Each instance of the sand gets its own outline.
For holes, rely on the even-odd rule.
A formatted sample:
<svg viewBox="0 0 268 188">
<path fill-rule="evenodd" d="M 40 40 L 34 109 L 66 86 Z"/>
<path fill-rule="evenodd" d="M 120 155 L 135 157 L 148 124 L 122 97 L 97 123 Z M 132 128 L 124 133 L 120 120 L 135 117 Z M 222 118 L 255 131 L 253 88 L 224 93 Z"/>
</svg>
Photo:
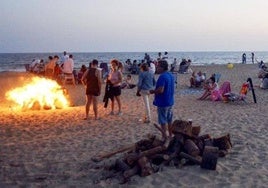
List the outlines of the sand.
<svg viewBox="0 0 268 188">
<path fill-rule="evenodd" d="M 19 86 L 32 76 L 27 73 L 2 72 L 0 76 L 0 122 L 0 187 L 110 187 L 230 187 L 265 187 L 268 182 L 268 128 L 268 120 L 267 116 L 268 108 L 268 90 L 264 90 L 254 87 L 257 98 L 257 104 L 254 103 L 251 91 L 247 94 L 246 102 L 214 102 L 209 100 L 201 101 L 197 100 L 202 91 L 195 89 L 188 89 L 190 74 L 178 74 L 178 86 L 176 90 L 174 110 L 174 119 L 182 118 L 186 120 L 190 118 L 193 120 L 193 125 L 201 125 L 201 134 L 208 133 L 215 137 L 230 133 L 233 147 L 227 156 L 218 160 L 217 169 L 214 171 L 201 169 L 198 165 L 179 168 L 173 167 L 164 167 L 161 171 L 146 177 L 134 176 L 127 184 L 119 185 L 117 179 L 101 179 L 104 170 L 96 168 L 95 163 L 90 159 L 95 155 L 134 143 L 146 137 L 150 133 L 161 136 L 159 132 L 154 128 L 153 124 L 144 124 L 138 120 L 142 118 L 144 108 L 140 97 L 135 96 L 136 90 L 126 89 L 122 91 L 123 116 L 109 116 L 110 106 L 106 110 L 103 106 L 102 100 L 103 94 L 100 96 L 99 109 L 101 119 L 96 121 L 92 118 L 88 121 L 83 120 L 84 115 L 85 91 L 82 85 L 75 86 L 67 85 L 72 106 L 65 109 L 33 111 L 18 111 L 13 102 L 6 100 L 5 94 L 9 89 Z M 228 69 L 226 65 L 196 66 L 192 69 L 204 71 L 209 75 L 215 72 L 221 73 L 220 84 L 227 80 L 231 82 L 232 91 L 238 93 L 242 84 L 248 77 L 252 78 L 254 85 L 259 85 L 257 74 L 258 70 L 257 65 L 246 65 L 236 64 L 233 69 Z M 156 108 L 151 104 L 153 122 L 157 121 Z M 123 154 L 118 154 L 101 162 L 105 163 L 114 158 L 119 158 Z M 93 117 L 92 110 L 89 115 Z"/>
</svg>

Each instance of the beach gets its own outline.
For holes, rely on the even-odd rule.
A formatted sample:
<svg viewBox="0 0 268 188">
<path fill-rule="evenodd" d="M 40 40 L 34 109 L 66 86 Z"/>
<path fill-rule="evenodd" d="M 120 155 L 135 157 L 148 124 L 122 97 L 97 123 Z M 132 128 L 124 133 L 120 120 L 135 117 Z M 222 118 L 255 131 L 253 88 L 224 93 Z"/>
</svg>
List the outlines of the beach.
<svg viewBox="0 0 268 188">
<path fill-rule="evenodd" d="M 268 110 L 268 91 L 258 88 L 260 82 L 257 77 L 258 69 L 256 64 L 234 64 L 234 69 L 228 69 L 226 65 L 192 66 L 193 70 L 206 72 L 207 77 L 214 73 L 221 73 L 219 85 L 227 80 L 231 82 L 232 92 L 239 93 L 242 85 L 248 78 L 252 78 L 257 100 L 255 104 L 250 90 L 247 95 L 246 102 L 240 101 L 225 103 L 221 101 L 214 102 L 210 100 L 201 101 L 196 99 L 203 93 L 200 89 L 189 89 L 190 74 L 178 74 L 178 85 L 176 89 L 174 111 L 174 119 L 192 119 L 194 125 L 201 125 L 201 134 L 210 134 L 213 138 L 230 132 L 233 147 L 226 157 L 218 159 L 216 171 L 202 169 L 197 165 L 178 168 L 170 166 L 164 167 L 161 171 L 146 177 L 134 176 L 127 184 L 119 185 L 117 179 L 100 179 L 104 169 L 96 168 L 97 164 L 90 159 L 101 153 L 110 151 L 136 142 L 146 137 L 148 133 L 160 136 L 160 132 L 152 124 L 157 122 L 156 107 L 152 105 L 153 95 L 150 99 L 153 123 L 145 124 L 139 121 L 143 115 L 144 109 L 142 99 L 136 96 L 136 89 L 123 89 L 121 94 L 123 115 L 107 115 L 110 111 L 110 105 L 106 110 L 102 101 L 104 93 L 104 83 L 99 102 L 99 108 L 100 120 L 93 120 L 93 112 L 90 110 L 90 120 L 83 120 L 85 113 L 85 88 L 81 85 L 67 85 L 71 106 L 65 109 L 49 110 L 40 110 L 18 111 L 13 103 L 5 98 L 5 93 L 12 88 L 18 87 L 31 77 L 30 73 L 8 72 L 0 72 L 0 117 L 1 121 L 0 128 L 0 187 L 142 187 L 264 187 L 268 182 L 268 132 L 267 128 L 268 122 L 267 114 Z M 112 159 L 120 157 L 124 153 L 120 153 L 102 161 L 102 164 Z M 137 80 L 137 74 L 133 77 Z"/>
</svg>

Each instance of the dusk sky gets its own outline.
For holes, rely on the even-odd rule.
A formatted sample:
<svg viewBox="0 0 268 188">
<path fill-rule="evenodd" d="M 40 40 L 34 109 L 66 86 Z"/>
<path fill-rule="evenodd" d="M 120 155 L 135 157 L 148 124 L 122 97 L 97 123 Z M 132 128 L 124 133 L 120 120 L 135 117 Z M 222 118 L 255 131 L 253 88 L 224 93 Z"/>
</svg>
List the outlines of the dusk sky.
<svg viewBox="0 0 268 188">
<path fill-rule="evenodd" d="M 173 51 L 268 51 L 268 0 L 1 0 L 0 5 L 1 9 L 0 14 L 0 53 L 13 52 L 60 52 L 64 50 L 75 52 L 128 52 Z"/>
</svg>

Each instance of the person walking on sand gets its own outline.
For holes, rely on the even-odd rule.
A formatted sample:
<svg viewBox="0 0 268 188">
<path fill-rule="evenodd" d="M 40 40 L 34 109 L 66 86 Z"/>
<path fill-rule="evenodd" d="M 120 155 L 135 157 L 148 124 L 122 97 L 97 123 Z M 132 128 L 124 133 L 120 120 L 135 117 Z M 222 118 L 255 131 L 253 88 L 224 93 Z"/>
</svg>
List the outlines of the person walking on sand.
<svg viewBox="0 0 268 188">
<path fill-rule="evenodd" d="M 119 112 L 118 110 L 118 115 L 122 115 L 121 105 L 121 101 L 120 97 L 121 93 L 121 87 L 122 77 L 123 79 L 122 73 L 119 69 L 119 61 L 116 59 L 114 59 L 110 61 L 111 66 L 111 70 L 108 77 L 108 82 L 109 80 L 112 85 L 111 90 L 112 99 L 111 102 L 111 110 L 110 115 L 114 115 L 115 114 L 114 111 L 115 102 L 114 102 L 116 99 L 116 103 L 117 101 Z"/>
<path fill-rule="evenodd" d="M 147 63 L 143 63 L 141 66 L 141 71 L 139 74 L 138 82 L 137 87 L 137 96 L 142 96 L 145 108 L 145 115 L 143 121 L 145 123 L 150 123 L 151 119 L 150 106 L 149 100 L 150 90 L 154 89 L 154 76 L 149 70 L 148 64 Z"/>
<path fill-rule="evenodd" d="M 95 117 L 95 121 L 96 120 L 99 118 L 98 115 L 98 99 L 101 93 L 101 87 L 102 81 L 101 72 L 98 68 L 97 70 L 98 64 L 98 62 L 95 58 L 91 63 L 91 65 L 83 75 L 81 80 L 82 84 L 86 86 L 86 103 L 85 107 L 86 115 L 84 119 L 87 120 L 89 117 L 89 112 L 91 104 L 92 102 L 93 104 L 93 109 Z"/>
<path fill-rule="evenodd" d="M 174 90 L 175 86 L 174 79 L 173 75 L 169 72 L 168 71 L 168 62 L 165 60 L 160 60 L 158 63 L 157 70 L 160 75 L 156 83 L 156 85 L 155 90 L 150 90 L 150 93 L 155 95 L 155 97 L 153 103 L 157 107 L 158 121 L 161 126 L 163 139 L 167 139 L 167 133 L 166 135 L 167 127 L 168 127 L 169 138 L 170 137 L 172 136 L 171 127 L 172 122 L 173 118 L 173 110 L 172 108 L 174 104 Z"/>
</svg>

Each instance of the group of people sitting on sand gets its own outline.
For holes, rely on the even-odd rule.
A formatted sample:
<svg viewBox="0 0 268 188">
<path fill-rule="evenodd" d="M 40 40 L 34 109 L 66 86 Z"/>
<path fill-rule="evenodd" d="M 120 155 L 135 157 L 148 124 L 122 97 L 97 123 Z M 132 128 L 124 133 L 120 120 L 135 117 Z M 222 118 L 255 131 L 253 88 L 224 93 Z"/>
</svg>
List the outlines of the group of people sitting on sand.
<svg viewBox="0 0 268 188">
<path fill-rule="evenodd" d="M 204 90 L 204 92 L 201 97 L 198 98 L 198 100 L 204 100 L 208 98 L 210 95 L 210 99 L 213 101 L 223 100 L 224 101 L 228 95 L 229 94 L 234 94 L 232 93 L 231 93 L 230 82 L 226 81 L 219 87 L 218 83 L 216 79 L 217 74 L 212 74 L 212 76 L 207 79 L 206 78 L 205 74 L 200 71 L 196 74 L 195 70 L 190 79 L 190 87 L 199 87 L 201 86 Z M 261 81 L 260 88 L 263 89 L 268 89 L 268 70 L 266 65 L 265 65 L 262 60 L 259 66 L 259 70 L 258 77 Z M 240 91 L 239 95 L 246 95 L 247 91 L 250 88 L 249 83 L 244 83 Z M 245 96 L 241 96 L 239 97 L 243 97 Z"/>
<path fill-rule="evenodd" d="M 36 74 L 44 76 L 48 78 L 56 80 L 57 82 L 61 84 L 66 81 L 67 76 L 71 80 L 74 85 L 78 83 L 81 83 L 81 79 L 83 74 L 87 69 L 86 65 L 82 65 L 82 66 L 78 73 L 76 71 L 74 68 L 74 63 L 73 56 L 72 54 L 68 54 L 64 51 L 62 58 L 60 59 L 58 55 L 51 56 L 50 55 L 45 63 L 43 59 L 39 60 L 35 58 L 32 62 L 29 66 L 29 67 L 28 71 Z"/>
<path fill-rule="evenodd" d="M 186 59 L 183 58 L 181 62 L 179 63 L 177 62 L 177 58 L 174 58 L 173 63 L 171 65 L 170 71 L 173 72 L 177 72 L 183 74 L 188 73 L 192 73 L 192 69 L 190 67 L 192 61 L 191 60 L 191 59 L 186 60 Z"/>
<path fill-rule="evenodd" d="M 204 90 L 204 92 L 201 97 L 198 98 L 198 100 L 204 100 L 208 98 L 210 95 L 211 100 L 215 101 L 222 100 L 222 96 L 221 95 L 223 94 L 231 91 L 230 86 L 223 84 L 220 89 L 217 80 L 217 74 L 215 73 L 211 75 L 207 80 L 206 75 L 206 73 L 201 73 L 203 72 L 199 71 L 196 73 L 196 71 L 194 71 L 191 76 L 190 79 L 190 88 L 203 88 Z"/>
<path fill-rule="evenodd" d="M 194 87 L 198 87 L 202 86 L 202 85 L 206 79 L 206 73 L 201 73 L 203 72 L 199 71 L 196 73 L 196 71 L 193 71 L 192 75 L 190 79 L 190 88 Z"/>
</svg>

